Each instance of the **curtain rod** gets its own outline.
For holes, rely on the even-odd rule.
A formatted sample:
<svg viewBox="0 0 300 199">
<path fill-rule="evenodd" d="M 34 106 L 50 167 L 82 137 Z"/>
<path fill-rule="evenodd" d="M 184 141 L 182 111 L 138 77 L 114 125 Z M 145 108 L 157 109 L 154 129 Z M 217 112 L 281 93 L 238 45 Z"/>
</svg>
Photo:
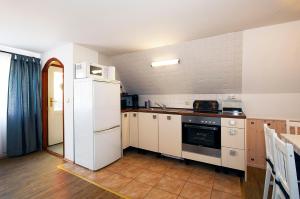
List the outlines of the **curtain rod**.
<svg viewBox="0 0 300 199">
<path fill-rule="evenodd" d="M 37 59 L 41 59 L 36 57 L 24 55 L 20 54 L 7 51 L 0 50 L 0 52 L 7 53 L 12 55 L 12 54 L 21 56 L 32 57 Z"/>
</svg>

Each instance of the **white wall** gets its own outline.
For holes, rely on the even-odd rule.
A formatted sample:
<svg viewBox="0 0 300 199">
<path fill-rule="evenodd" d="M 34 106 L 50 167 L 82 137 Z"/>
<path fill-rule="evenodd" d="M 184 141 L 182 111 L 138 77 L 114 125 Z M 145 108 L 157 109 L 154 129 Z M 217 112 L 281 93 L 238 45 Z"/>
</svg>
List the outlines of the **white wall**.
<svg viewBox="0 0 300 199">
<path fill-rule="evenodd" d="M 228 34 L 185 42 L 178 44 L 115 56 L 112 57 L 112 63 L 116 66 L 123 84 L 125 85 L 128 92 L 142 94 L 152 94 L 203 93 L 207 94 L 214 93 L 240 93 L 242 89 L 242 32 L 238 32 Z M 175 58 L 180 58 L 180 65 L 167 66 L 158 68 L 150 67 L 152 61 L 166 60 Z"/>
<path fill-rule="evenodd" d="M 99 53 L 99 58 L 98 62 L 99 64 L 108 66 L 112 65 L 112 62 L 111 57 L 106 55 L 102 53 Z"/>
<path fill-rule="evenodd" d="M 73 56 L 74 60 L 74 63 L 85 62 L 95 63 L 97 64 L 99 59 L 99 55 L 97 51 L 89 49 L 89 48 L 76 44 L 74 44 L 74 52 Z"/>
<path fill-rule="evenodd" d="M 241 85 L 241 94 L 228 90 L 224 90 L 224 95 L 220 92 L 214 92 L 208 93 L 201 89 L 187 89 L 183 92 L 174 93 L 173 87 L 179 87 L 183 84 L 186 84 L 185 80 L 174 82 L 170 87 L 168 83 L 169 79 L 176 78 L 180 80 L 177 76 L 176 72 L 189 78 L 195 78 L 189 88 L 195 88 L 195 84 L 199 83 L 196 79 L 199 71 L 195 70 L 188 72 L 189 67 L 182 68 L 178 67 L 168 73 L 159 71 L 155 76 L 149 72 L 150 67 L 145 65 L 161 53 L 164 55 L 173 52 L 173 47 L 167 47 L 117 56 L 112 58 L 114 62 L 120 70 L 121 75 L 121 79 L 129 89 L 129 92 L 135 92 L 140 95 L 140 105 L 143 106 L 145 101 L 149 99 L 153 102 L 159 102 L 171 107 L 191 108 L 193 99 L 207 99 L 218 100 L 227 98 L 229 93 L 233 93 L 244 102 L 244 110 L 248 117 L 257 118 L 284 119 L 300 119 L 300 21 L 293 22 L 247 30 L 242 33 L 242 64 L 241 68 L 242 78 L 242 84 L 234 85 L 235 88 Z M 191 52 L 195 56 L 188 57 L 188 62 L 194 67 L 198 66 L 195 60 L 202 55 Z M 218 84 L 211 84 L 208 80 L 201 83 L 212 91 L 217 91 L 213 87 L 218 87 Z M 146 95 L 140 90 L 146 89 L 147 91 L 149 87 L 154 87 L 150 95 Z M 230 63 L 239 63 L 239 56 L 234 56 Z M 185 51 L 183 43 L 177 51 Z M 206 39 L 199 39 L 199 43 Z M 207 47 L 212 40 L 208 40 Z M 138 85 L 139 90 L 133 85 Z M 214 70 L 208 67 L 207 70 Z M 207 78 L 212 78 L 209 74 Z M 219 54 L 214 55 L 219 57 Z M 234 43 L 236 41 L 229 41 Z M 234 44 L 227 44 L 231 46 Z M 219 76 L 216 78 L 223 78 Z"/>
<path fill-rule="evenodd" d="M 243 34 L 243 86 L 242 88 L 245 111 L 248 117 L 267 118 L 300 119 L 300 34 L 300 21 L 293 22 L 247 30 Z"/>
<path fill-rule="evenodd" d="M 64 151 L 66 159 L 73 160 L 74 156 L 73 155 L 73 47 L 73 43 L 69 43 L 69 44 L 64 45 L 49 51 L 42 54 L 42 65 L 44 66 L 47 61 L 51 58 L 56 58 L 62 62 L 64 66 L 64 139 L 65 151 Z"/>
<path fill-rule="evenodd" d="M 243 93 L 300 93 L 300 81 L 299 77 L 300 71 L 300 21 L 299 21 L 271 26 L 248 30 L 244 31 L 243 36 L 243 66 L 242 70 L 243 78 Z"/>
<path fill-rule="evenodd" d="M 73 89 L 74 67 L 74 63 L 81 62 L 85 61 L 93 63 L 98 63 L 98 52 L 76 44 L 70 43 L 65 45 L 64 45 L 57 48 L 44 53 L 42 57 L 43 66 L 50 58 L 54 57 L 60 60 L 64 65 L 64 126 L 64 130 L 65 158 L 72 161 L 74 160 L 74 150 L 73 139 L 74 141 L 73 132 Z"/>
</svg>

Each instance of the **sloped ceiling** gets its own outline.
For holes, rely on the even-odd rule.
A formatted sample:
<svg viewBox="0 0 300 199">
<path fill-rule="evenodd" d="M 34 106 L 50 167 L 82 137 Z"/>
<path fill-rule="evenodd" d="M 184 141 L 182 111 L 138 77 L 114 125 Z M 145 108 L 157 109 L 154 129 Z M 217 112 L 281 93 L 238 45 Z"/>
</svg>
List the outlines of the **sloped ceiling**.
<svg viewBox="0 0 300 199">
<path fill-rule="evenodd" d="M 194 93 L 207 93 L 211 94 L 218 93 L 241 93 L 242 87 L 242 32 L 232 33 L 208 38 L 195 40 L 179 44 L 142 51 L 115 56 L 112 57 L 112 62 L 116 67 L 126 91 L 130 93 L 145 94 L 161 94 Z M 165 66 L 158 68 L 154 68 L 150 67 L 152 61 L 168 60 L 169 59 L 180 58 L 180 65 Z"/>
</svg>

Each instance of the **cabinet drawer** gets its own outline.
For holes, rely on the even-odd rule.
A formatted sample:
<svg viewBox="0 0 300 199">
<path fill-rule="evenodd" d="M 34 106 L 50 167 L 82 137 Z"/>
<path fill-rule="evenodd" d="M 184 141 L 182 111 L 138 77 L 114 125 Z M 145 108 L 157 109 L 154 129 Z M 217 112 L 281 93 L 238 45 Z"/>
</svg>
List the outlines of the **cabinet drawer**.
<svg viewBox="0 0 300 199">
<path fill-rule="evenodd" d="M 221 145 L 225 147 L 235 148 L 240 149 L 245 149 L 245 137 L 244 129 L 235 128 L 223 127 L 222 126 L 221 135 Z"/>
<path fill-rule="evenodd" d="M 235 169 L 241 170 L 245 170 L 245 151 L 243 150 L 230 148 L 224 147 L 222 147 L 222 166 Z"/>
<path fill-rule="evenodd" d="M 240 128 L 244 128 L 245 124 L 243 123 L 245 123 L 244 119 L 240 119 L 228 118 L 221 118 L 221 123 L 222 127 L 231 127 Z"/>
</svg>

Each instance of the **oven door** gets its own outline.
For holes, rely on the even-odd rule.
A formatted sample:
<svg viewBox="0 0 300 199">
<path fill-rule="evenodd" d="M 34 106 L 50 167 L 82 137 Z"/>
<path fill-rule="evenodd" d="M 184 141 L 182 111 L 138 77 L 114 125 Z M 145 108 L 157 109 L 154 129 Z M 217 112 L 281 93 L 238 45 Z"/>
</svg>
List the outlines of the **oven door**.
<svg viewBox="0 0 300 199">
<path fill-rule="evenodd" d="M 182 126 L 182 144 L 183 150 L 198 153 L 215 156 L 218 157 L 220 156 L 221 142 L 221 130 L 220 126 L 208 126 L 204 125 L 187 123 L 183 123 Z"/>
</svg>

